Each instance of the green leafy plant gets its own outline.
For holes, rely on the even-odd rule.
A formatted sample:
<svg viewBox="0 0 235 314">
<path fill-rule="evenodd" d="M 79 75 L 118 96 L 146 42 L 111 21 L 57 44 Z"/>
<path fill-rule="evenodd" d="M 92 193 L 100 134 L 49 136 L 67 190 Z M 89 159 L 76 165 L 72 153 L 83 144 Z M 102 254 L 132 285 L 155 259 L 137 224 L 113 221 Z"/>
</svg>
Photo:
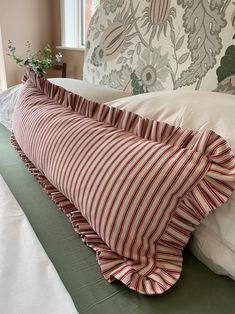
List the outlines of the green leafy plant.
<svg viewBox="0 0 235 314">
<path fill-rule="evenodd" d="M 16 55 L 16 47 L 14 47 L 12 42 L 8 39 L 8 46 L 9 52 L 7 55 L 11 57 L 19 66 L 24 66 L 32 68 L 34 72 L 41 76 L 45 74 L 47 70 L 60 63 L 62 59 L 62 55 L 60 52 L 56 54 L 54 58 L 53 58 L 52 54 L 52 50 L 49 44 L 48 44 L 43 48 L 35 52 L 31 50 L 31 45 L 29 41 L 27 41 L 26 46 L 27 49 L 25 58 L 20 57 Z"/>
</svg>

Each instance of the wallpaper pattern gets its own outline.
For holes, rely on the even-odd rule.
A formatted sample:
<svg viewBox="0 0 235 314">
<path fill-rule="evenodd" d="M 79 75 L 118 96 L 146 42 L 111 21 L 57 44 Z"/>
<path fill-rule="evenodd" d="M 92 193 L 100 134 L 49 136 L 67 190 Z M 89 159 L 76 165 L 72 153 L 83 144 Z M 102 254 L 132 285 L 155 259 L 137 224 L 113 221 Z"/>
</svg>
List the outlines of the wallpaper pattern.
<svg viewBox="0 0 235 314">
<path fill-rule="evenodd" d="M 101 0 L 101 3 L 92 19 L 88 33 L 86 47 L 86 55 L 84 67 L 84 79 L 96 84 L 108 86 L 135 94 L 179 88 L 213 90 L 235 94 L 235 3 L 231 0 L 144 0 L 140 1 L 128 0 Z"/>
</svg>

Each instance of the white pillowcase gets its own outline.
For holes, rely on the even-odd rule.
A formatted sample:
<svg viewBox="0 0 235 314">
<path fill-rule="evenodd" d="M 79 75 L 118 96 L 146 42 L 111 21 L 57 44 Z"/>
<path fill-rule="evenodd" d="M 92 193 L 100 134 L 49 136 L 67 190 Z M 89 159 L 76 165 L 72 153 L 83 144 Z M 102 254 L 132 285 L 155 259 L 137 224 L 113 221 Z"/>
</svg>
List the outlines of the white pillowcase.
<svg viewBox="0 0 235 314">
<path fill-rule="evenodd" d="M 108 103 L 109 105 L 135 112 L 145 117 L 167 122 L 171 124 L 178 125 L 184 128 L 191 128 L 197 130 L 208 128 L 213 130 L 228 140 L 234 153 L 235 151 L 235 97 L 231 95 L 210 92 L 194 91 L 167 91 L 169 92 L 152 93 L 129 97 Z M 235 193 L 233 193 L 229 201 L 207 217 L 195 231 L 191 240 L 190 247 L 195 256 L 216 273 L 228 275 L 235 280 Z"/>
<path fill-rule="evenodd" d="M 22 85 L 21 84 L 12 87 L 5 91 L 1 93 L 0 94 L 0 123 L 1 123 L 9 129 L 11 129 L 12 121 L 12 116 L 16 101 Z"/>
<path fill-rule="evenodd" d="M 102 103 L 111 101 L 115 99 L 119 99 L 120 98 L 129 96 L 130 94 L 127 93 L 123 91 L 105 87 L 103 86 L 95 85 L 91 83 L 81 80 L 65 78 L 52 78 L 54 79 L 49 79 L 49 81 L 56 85 L 60 86 L 72 92 L 80 95 L 92 101 L 100 102 Z"/>
</svg>

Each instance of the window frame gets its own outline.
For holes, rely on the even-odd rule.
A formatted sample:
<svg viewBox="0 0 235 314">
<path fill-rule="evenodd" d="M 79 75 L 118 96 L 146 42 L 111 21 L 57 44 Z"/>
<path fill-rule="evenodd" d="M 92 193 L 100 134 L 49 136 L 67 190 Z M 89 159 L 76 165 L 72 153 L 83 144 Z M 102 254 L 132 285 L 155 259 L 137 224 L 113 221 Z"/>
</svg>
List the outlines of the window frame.
<svg viewBox="0 0 235 314">
<path fill-rule="evenodd" d="M 60 0 L 60 5 L 61 27 L 61 46 L 57 46 L 57 48 L 63 49 L 78 50 L 84 50 L 85 48 L 85 1 L 87 0 Z M 74 12 L 73 21 L 72 21 L 74 33 L 74 41 L 72 45 L 68 44 L 68 40 L 66 38 L 66 32 L 65 1 L 71 1 L 73 2 Z"/>
</svg>

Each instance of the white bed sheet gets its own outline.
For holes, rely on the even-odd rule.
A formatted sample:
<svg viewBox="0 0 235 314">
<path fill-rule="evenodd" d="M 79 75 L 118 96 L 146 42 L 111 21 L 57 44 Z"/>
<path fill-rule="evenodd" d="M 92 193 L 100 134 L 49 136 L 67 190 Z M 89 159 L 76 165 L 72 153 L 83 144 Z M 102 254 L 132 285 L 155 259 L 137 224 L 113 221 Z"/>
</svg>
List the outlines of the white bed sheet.
<svg viewBox="0 0 235 314">
<path fill-rule="evenodd" d="M 28 220 L 1 176 L 0 177 L 0 313 L 5 314 L 73 314 L 78 313 L 69 294 L 64 286 L 53 265 L 49 259 L 34 232 Z"/>
</svg>

